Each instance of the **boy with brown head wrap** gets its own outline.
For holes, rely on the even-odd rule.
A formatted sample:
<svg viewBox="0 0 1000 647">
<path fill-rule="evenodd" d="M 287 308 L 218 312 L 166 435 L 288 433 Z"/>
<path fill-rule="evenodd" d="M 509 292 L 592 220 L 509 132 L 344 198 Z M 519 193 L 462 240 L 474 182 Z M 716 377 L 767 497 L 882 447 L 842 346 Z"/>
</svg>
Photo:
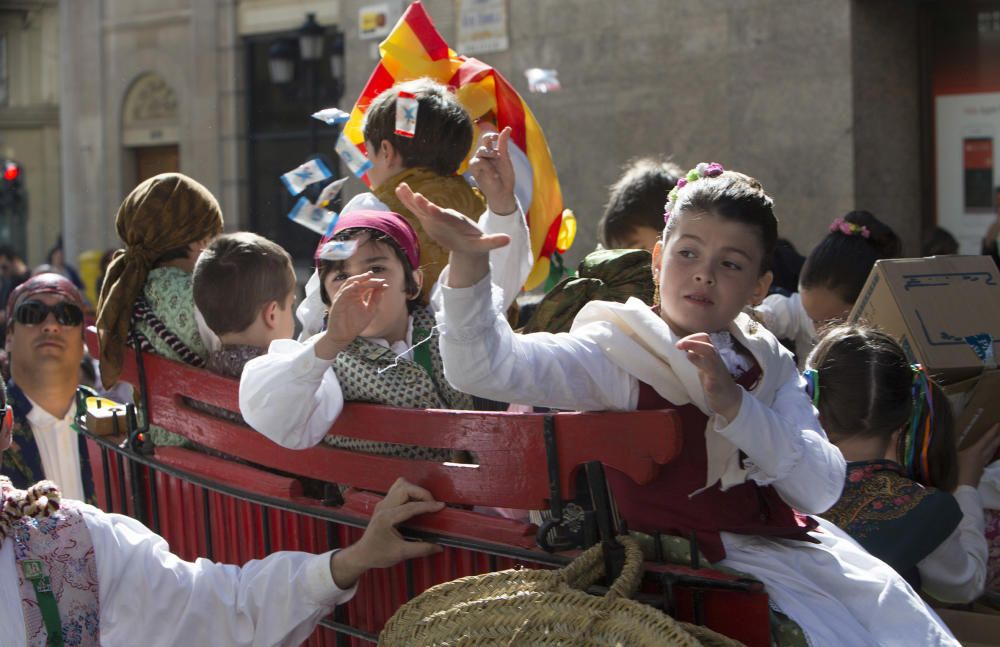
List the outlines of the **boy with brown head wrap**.
<svg viewBox="0 0 1000 647">
<path fill-rule="evenodd" d="M 155 176 L 141 183 L 125 198 L 116 216 L 116 230 L 126 248 L 117 252 L 108 268 L 99 299 L 97 328 L 100 336 L 102 381 L 107 388 L 118 381 L 129 332 L 133 330 L 144 349 L 197 366 L 204 365 L 207 349 L 199 334 L 191 286 L 191 272 L 201 250 L 223 231 L 223 217 L 217 199 L 197 181 L 178 173 L 168 173 Z"/>
</svg>

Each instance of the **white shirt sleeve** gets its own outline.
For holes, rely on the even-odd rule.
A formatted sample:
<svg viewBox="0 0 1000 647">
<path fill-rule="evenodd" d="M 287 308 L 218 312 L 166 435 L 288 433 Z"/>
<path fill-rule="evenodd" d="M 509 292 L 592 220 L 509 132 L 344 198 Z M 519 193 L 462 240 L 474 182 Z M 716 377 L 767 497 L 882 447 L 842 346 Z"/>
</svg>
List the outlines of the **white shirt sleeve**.
<svg viewBox="0 0 1000 647">
<path fill-rule="evenodd" d="M 767 295 L 762 304 L 753 309 L 761 320 L 764 326 L 777 338 L 793 339 L 797 337 L 803 325 L 804 311 L 801 306 L 801 300 L 799 294 L 795 293 L 791 297 L 778 294 Z"/>
<path fill-rule="evenodd" d="M 795 369 L 790 356 L 784 354 L 781 359 L 788 377 L 779 389 L 770 407 L 745 391 L 738 414 L 728 425 L 714 429 L 747 454 L 748 477 L 761 485 L 773 485 L 786 503 L 804 514 L 821 514 L 833 506 L 840 497 L 845 481 L 846 463 L 840 450 L 828 440 L 818 420 L 816 412 L 805 392 L 805 380 Z"/>
<path fill-rule="evenodd" d="M 508 234 L 512 241 L 507 245 L 490 252 L 490 272 L 493 283 L 503 291 L 503 307 L 504 311 L 514 302 L 532 269 L 533 260 L 529 233 L 523 210 L 518 203 L 517 211 L 501 217 L 488 208 L 477 223 L 485 234 Z"/>
<path fill-rule="evenodd" d="M 988 546 L 984 534 L 984 522 L 982 502 L 976 489 L 969 486 L 960 486 L 953 493 L 963 513 L 960 523 L 950 536 L 931 553 L 917 564 L 923 590 L 938 600 L 949 603 L 968 603 L 983 593 L 987 572 Z"/>
<path fill-rule="evenodd" d="M 100 604 L 101 642 L 107 645 L 141 644 L 145 647 L 184 645 L 292 646 L 301 644 L 325 615 L 354 596 L 355 588 L 343 591 L 335 585 L 329 568 L 331 552 L 319 555 L 297 552 L 280 552 L 238 567 L 199 559 L 191 564 L 170 553 L 166 541 L 132 518 L 109 514 L 87 505 L 83 513 L 94 544 Z"/>
<path fill-rule="evenodd" d="M 475 286 L 459 289 L 447 287 L 447 267 L 440 280 L 441 294 L 436 315 L 443 324 L 440 346 L 446 376 L 455 388 L 467 393 L 496 400 L 574 410 L 628 410 L 634 408 L 638 398 L 638 383 L 634 378 L 611 362 L 596 344 L 565 334 L 536 333 L 518 336 L 511 329 L 492 294 L 489 274 Z"/>
<path fill-rule="evenodd" d="M 249 425 L 278 444 L 291 449 L 303 449 L 312 447 L 319 443 L 343 410 L 344 397 L 336 375 L 332 368 L 334 361 L 317 358 L 314 347 L 317 336 L 305 343 L 289 340 L 276 340 L 271 343 L 267 354 L 255 358 L 246 364 L 240 380 L 239 403 L 242 415 Z"/>
<path fill-rule="evenodd" d="M 804 368 L 806 359 L 815 344 L 816 338 L 815 326 L 802 305 L 800 293 L 794 293 L 790 296 L 775 294 L 767 296 L 761 305 L 754 308 L 754 312 L 764 325 L 777 338 L 794 340 L 796 353 L 799 366 Z"/>
</svg>

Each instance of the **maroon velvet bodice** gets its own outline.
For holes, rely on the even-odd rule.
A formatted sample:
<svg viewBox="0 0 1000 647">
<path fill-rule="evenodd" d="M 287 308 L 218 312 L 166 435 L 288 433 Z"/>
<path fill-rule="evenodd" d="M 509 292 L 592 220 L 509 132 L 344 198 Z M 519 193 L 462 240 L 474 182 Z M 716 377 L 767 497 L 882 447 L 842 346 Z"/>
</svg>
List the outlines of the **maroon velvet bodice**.
<svg viewBox="0 0 1000 647">
<path fill-rule="evenodd" d="M 759 485 L 750 480 L 722 491 L 718 483 L 694 496 L 688 495 L 704 486 L 707 466 L 705 436 L 708 417 L 692 404 L 676 407 L 665 400 L 649 385 L 641 382 L 637 409 L 642 410 L 672 408 L 679 412 L 681 419 L 682 447 L 680 455 L 662 468 L 654 481 L 640 486 L 621 473 L 609 468 L 607 478 L 615 497 L 620 514 L 627 521 L 629 528 L 649 533 L 658 532 L 686 537 L 696 533 L 700 550 L 710 561 L 717 562 L 726 556 L 719 532 L 779 537 L 812 541 L 806 533 L 818 526 L 815 520 L 797 513 L 783 501 L 773 487 Z M 753 384 L 761 374 L 757 367 L 737 382 Z"/>
</svg>

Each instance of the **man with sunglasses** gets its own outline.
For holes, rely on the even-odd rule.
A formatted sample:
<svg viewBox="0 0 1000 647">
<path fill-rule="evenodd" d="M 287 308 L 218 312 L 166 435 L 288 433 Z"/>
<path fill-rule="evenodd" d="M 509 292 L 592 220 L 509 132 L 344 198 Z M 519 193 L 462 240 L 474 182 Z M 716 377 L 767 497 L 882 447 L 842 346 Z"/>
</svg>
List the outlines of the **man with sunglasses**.
<svg viewBox="0 0 1000 647">
<path fill-rule="evenodd" d="M 11 366 L 11 379 L 7 386 L 8 398 L 13 411 L 13 446 L 3 457 L 2 472 L 20 489 L 43 479 L 58 481 L 67 497 L 80 500 L 93 500 L 93 486 L 89 462 L 83 438 L 73 427 L 78 399 L 77 392 L 81 389 L 92 395 L 87 388 L 79 386 L 79 367 L 84 353 L 83 330 L 83 300 L 78 290 L 67 278 L 55 273 L 46 273 L 30 278 L 15 289 L 7 302 L 6 315 L 8 324 L 6 344 Z"/>
</svg>

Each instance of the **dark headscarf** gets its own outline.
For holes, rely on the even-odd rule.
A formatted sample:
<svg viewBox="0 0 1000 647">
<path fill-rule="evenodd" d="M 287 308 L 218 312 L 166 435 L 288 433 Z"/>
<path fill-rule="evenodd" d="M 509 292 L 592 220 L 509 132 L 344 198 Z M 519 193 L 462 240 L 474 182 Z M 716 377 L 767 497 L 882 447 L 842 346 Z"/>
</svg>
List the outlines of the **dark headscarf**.
<svg viewBox="0 0 1000 647">
<path fill-rule="evenodd" d="M 125 198 L 116 215 L 116 230 L 126 249 L 116 252 L 107 270 L 99 298 L 97 326 L 100 341 L 102 381 L 107 389 L 115 384 L 120 374 L 135 301 L 142 291 L 149 272 L 165 253 L 221 233 L 223 229 L 223 219 L 220 207 L 214 196 L 200 183 L 180 173 L 168 173 L 155 176 L 141 183 Z"/>
</svg>

